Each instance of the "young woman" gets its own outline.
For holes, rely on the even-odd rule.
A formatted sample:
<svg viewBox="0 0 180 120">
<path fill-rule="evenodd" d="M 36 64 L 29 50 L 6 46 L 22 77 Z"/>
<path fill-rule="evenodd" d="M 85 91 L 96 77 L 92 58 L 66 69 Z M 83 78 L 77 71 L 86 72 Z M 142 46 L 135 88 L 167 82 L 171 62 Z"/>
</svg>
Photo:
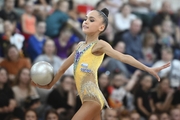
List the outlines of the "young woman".
<svg viewBox="0 0 180 120">
<path fill-rule="evenodd" d="M 83 31 L 86 35 L 86 39 L 84 42 L 80 42 L 77 47 L 77 48 L 66 60 L 59 70 L 50 84 L 44 86 L 36 85 L 36 84 L 32 82 L 32 84 L 38 87 L 49 89 L 50 88 L 56 83 L 63 74 L 68 67 L 74 63 L 74 76 L 78 93 L 81 99 L 83 105 L 81 107 L 72 119 L 73 120 L 99 120 L 101 119 L 100 112 L 104 105 L 108 106 L 108 105 L 105 99 L 98 86 L 97 77 L 97 71 L 103 59 L 104 55 L 105 54 L 118 60 L 138 68 L 146 71 L 153 75 L 160 81 L 160 77 L 156 74 L 161 70 L 169 66 L 170 64 L 168 63 L 160 67 L 154 68 L 150 68 L 144 65 L 136 60 L 131 56 L 122 54 L 123 53 L 118 52 L 111 47 L 108 43 L 102 40 L 98 40 L 98 36 L 103 32 L 104 32 L 108 24 L 108 15 L 109 11 L 105 8 L 101 11 L 97 10 L 93 10 L 88 13 L 82 25 L 82 29 Z"/>
</svg>

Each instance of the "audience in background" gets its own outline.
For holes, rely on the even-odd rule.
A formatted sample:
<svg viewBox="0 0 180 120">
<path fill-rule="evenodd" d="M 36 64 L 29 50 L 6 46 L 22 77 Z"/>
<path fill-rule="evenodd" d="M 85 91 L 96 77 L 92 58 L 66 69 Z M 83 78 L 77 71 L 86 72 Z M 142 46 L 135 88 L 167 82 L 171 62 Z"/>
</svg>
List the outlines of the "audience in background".
<svg viewBox="0 0 180 120">
<path fill-rule="evenodd" d="M 45 115 L 45 120 L 60 120 L 59 117 L 59 115 L 56 110 L 52 109 L 51 109 L 47 111 Z"/>
<path fill-rule="evenodd" d="M 31 81 L 30 76 L 30 72 L 28 68 L 24 68 L 20 70 L 16 78 L 16 82 L 15 86 L 12 87 L 15 97 L 15 98 L 17 102 L 17 106 L 22 107 L 22 109 L 26 110 L 27 109 L 36 109 L 40 104 L 39 100 L 39 96 L 36 90 L 33 86 L 32 87 L 30 83 Z"/>
<path fill-rule="evenodd" d="M 17 108 L 17 104 L 15 100 L 13 91 L 12 90 L 9 85 L 8 77 L 8 73 L 5 68 L 0 67 L 0 118 L 3 120 L 7 117 L 11 115 L 13 115 L 22 119 L 23 115 L 22 116 L 23 112 L 21 112 L 21 110 Z"/>
<path fill-rule="evenodd" d="M 29 109 L 25 111 L 25 115 L 24 120 L 38 120 L 38 116 L 36 112 L 37 111 L 31 110 L 33 109 Z"/>
<path fill-rule="evenodd" d="M 131 6 L 128 4 L 123 4 L 123 6 L 122 6 L 120 11 L 119 12 L 115 14 L 114 19 L 115 21 L 114 26 L 116 27 L 117 31 L 124 32 L 122 31 L 128 30 L 130 29 L 130 25 L 132 20 L 136 19 L 136 15 L 132 14 L 131 11 Z"/>
<path fill-rule="evenodd" d="M 47 38 L 44 34 L 45 34 L 46 28 L 46 23 L 43 21 L 38 21 L 36 25 L 36 33 L 33 35 L 29 37 L 27 44 L 27 52 L 32 62 L 36 59 L 38 55 L 42 54 L 43 50 L 43 47 L 45 42 Z"/>
<path fill-rule="evenodd" d="M 76 93 L 76 91 L 74 87 L 74 81 L 73 76 L 67 75 L 63 75 L 65 76 L 61 77 L 60 84 L 58 85 L 57 86 L 49 95 L 47 99 L 47 103 L 53 108 L 56 109 L 56 110 L 60 117 L 60 119 L 65 120 L 70 120 L 73 115 L 75 111 L 74 110 L 74 109 L 76 105 L 76 100 L 75 102 L 76 96 L 75 91 Z"/>
<path fill-rule="evenodd" d="M 25 37 L 26 41 L 30 36 L 31 35 L 32 35 L 36 33 L 36 26 L 35 28 L 36 24 L 36 19 L 34 15 L 33 14 L 34 9 L 33 2 L 31 1 L 26 1 L 25 6 L 25 12 L 21 17 L 21 26 L 22 32 Z"/>
<path fill-rule="evenodd" d="M 170 82 L 168 78 L 161 78 L 161 81 L 152 93 L 152 96 L 153 102 L 155 106 L 156 113 L 167 112 L 169 112 L 167 111 L 171 108 L 171 104 L 173 100 L 174 89 L 170 88 Z"/>
<path fill-rule="evenodd" d="M 4 0 L 4 4 L 1 11 L 0 12 L 0 18 L 4 20 L 10 20 L 11 22 L 16 21 L 20 20 L 19 19 L 19 17 L 14 10 L 15 0 Z"/>
<path fill-rule="evenodd" d="M 9 73 L 9 77 L 8 77 L 13 84 L 15 79 L 15 78 L 17 74 L 21 69 L 27 67 L 25 68 L 30 68 L 31 66 L 30 60 L 29 59 L 20 57 L 20 56 L 19 52 L 16 46 L 15 45 L 12 45 L 8 46 L 5 56 L 6 56 L 4 60 L 0 63 L 0 66 L 5 67 L 3 68 L 7 69 L 8 73 Z"/>
<path fill-rule="evenodd" d="M 152 100 L 150 91 L 152 86 L 152 80 L 153 80 L 151 76 L 149 74 L 145 74 L 143 75 L 142 75 L 138 82 L 139 84 L 138 89 L 137 87 L 137 92 L 135 92 L 135 103 L 137 111 L 138 111 L 143 118 L 147 119 L 151 114 L 152 113 L 156 110 L 155 109 L 153 102 L 153 98 Z"/>
</svg>

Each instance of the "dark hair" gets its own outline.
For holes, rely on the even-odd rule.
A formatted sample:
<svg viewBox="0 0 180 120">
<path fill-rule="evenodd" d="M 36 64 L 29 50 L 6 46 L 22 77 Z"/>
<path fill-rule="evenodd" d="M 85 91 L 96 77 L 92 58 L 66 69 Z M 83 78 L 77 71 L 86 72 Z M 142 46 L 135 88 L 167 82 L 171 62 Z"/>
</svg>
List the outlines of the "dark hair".
<svg viewBox="0 0 180 120">
<path fill-rule="evenodd" d="M 47 38 L 45 42 L 44 41 L 43 49 L 42 53 L 45 54 L 45 47 L 48 41 L 52 41 L 54 44 L 55 45 L 54 40 L 50 39 L 52 38 Z M 54 54 L 58 53 L 57 52 L 57 50 L 55 46 L 54 46 L 55 48 Z"/>
<path fill-rule="evenodd" d="M 38 115 L 36 111 L 32 109 L 29 109 L 25 111 L 24 118 L 25 118 L 27 113 L 30 111 L 34 112 L 36 116 L 37 120 L 38 120 Z"/>
<path fill-rule="evenodd" d="M 125 8 L 123 7 L 130 6 L 130 4 L 126 3 L 124 3 L 121 7 L 119 11 L 119 12 L 123 12 L 121 11 Z"/>
<path fill-rule="evenodd" d="M 75 78 L 71 75 L 63 75 L 60 80 L 60 82 L 64 82 L 64 81 L 66 77 L 69 77 L 73 79 Z"/>
<path fill-rule="evenodd" d="M 15 81 L 16 82 L 12 84 L 19 85 L 20 83 L 20 77 L 23 71 L 26 69 L 30 71 L 29 69 L 24 67 L 24 68 L 21 69 L 16 76 Z M 29 85 L 27 86 L 28 92 L 28 96 L 30 94 L 31 90 L 31 85 L 29 80 Z"/>
<path fill-rule="evenodd" d="M 19 52 L 16 46 L 12 44 L 10 44 L 6 49 L 6 54 L 5 55 L 6 59 L 10 60 L 9 56 L 8 55 L 9 50 L 12 48 L 14 48 Z"/>
<path fill-rule="evenodd" d="M 4 89 L 5 88 L 9 87 L 9 81 L 7 76 L 7 81 L 4 85 Z M 8 70 L 7 72 L 6 68 L 2 67 L 0 67 L 0 71 L 4 70 L 5 71 L 6 71 L 8 77 Z"/>
<path fill-rule="evenodd" d="M 59 120 L 59 116 L 56 110 L 55 109 L 51 109 L 47 111 L 45 115 L 45 120 L 47 120 L 49 114 L 51 113 L 55 114 L 58 118 L 58 120 Z"/>
<path fill-rule="evenodd" d="M 104 29 L 101 33 L 105 31 L 108 25 L 108 18 L 109 10 L 106 8 L 101 9 L 103 10 L 96 10 L 103 19 L 103 23 L 105 24 L 105 28 Z"/>
</svg>

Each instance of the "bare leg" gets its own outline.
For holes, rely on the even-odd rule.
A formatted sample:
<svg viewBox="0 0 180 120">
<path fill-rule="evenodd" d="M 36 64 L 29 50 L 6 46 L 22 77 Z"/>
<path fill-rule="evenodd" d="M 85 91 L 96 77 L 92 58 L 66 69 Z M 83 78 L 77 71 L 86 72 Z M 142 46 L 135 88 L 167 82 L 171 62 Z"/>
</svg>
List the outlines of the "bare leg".
<svg viewBox="0 0 180 120">
<path fill-rule="evenodd" d="M 92 119 L 95 120 L 101 120 L 101 112 L 100 112 Z"/>
<path fill-rule="evenodd" d="M 84 102 L 80 109 L 79 109 L 72 119 L 73 120 L 95 120 L 92 118 L 95 118 L 99 114 L 101 110 L 101 106 L 97 103 L 92 101 L 88 101 Z M 99 119 L 98 119 L 96 120 L 101 120 Z"/>
</svg>

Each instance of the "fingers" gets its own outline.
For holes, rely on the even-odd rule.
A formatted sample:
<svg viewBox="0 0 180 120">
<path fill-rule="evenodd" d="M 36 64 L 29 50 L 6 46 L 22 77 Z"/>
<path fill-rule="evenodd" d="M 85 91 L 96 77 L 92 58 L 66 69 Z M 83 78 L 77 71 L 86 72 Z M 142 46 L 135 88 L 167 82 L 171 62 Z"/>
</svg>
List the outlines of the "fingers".
<svg viewBox="0 0 180 120">
<path fill-rule="evenodd" d="M 171 63 L 169 61 L 168 63 L 160 67 L 160 70 L 164 69 L 170 66 Z"/>
</svg>

